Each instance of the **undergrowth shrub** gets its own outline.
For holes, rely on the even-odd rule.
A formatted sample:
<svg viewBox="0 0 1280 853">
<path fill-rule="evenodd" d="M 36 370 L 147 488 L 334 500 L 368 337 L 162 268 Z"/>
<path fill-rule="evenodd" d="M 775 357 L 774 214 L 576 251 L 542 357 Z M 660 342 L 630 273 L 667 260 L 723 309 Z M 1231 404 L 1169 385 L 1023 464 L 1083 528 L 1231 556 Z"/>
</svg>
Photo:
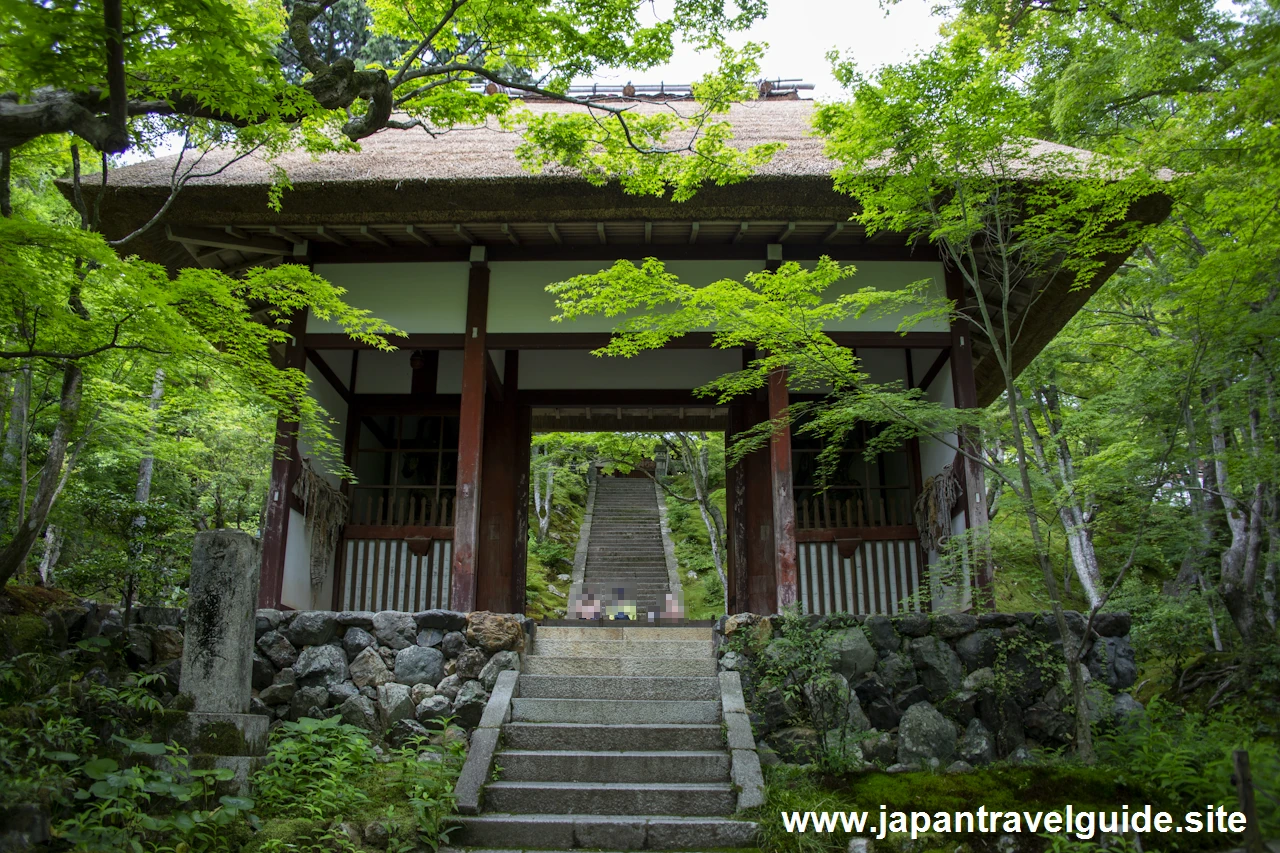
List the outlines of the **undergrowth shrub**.
<svg viewBox="0 0 1280 853">
<path fill-rule="evenodd" d="M 149 742 L 149 725 L 162 706 L 152 689 L 159 686 L 160 675 L 118 673 L 112 680 L 106 670 L 123 662 L 118 650 L 102 637 L 82 641 L 66 653 L 30 652 L 0 661 L 0 805 L 36 804 L 49 814 L 53 839 L 47 848 L 54 851 L 157 853 L 224 853 L 240 849 L 248 834 L 253 802 L 246 798 L 217 795 L 217 783 L 232 778 L 231 769 L 191 770 L 181 747 Z"/>
<path fill-rule="evenodd" d="M 382 756 L 370 745 L 366 732 L 335 717 L 320 720 L 307 718 L 280 725 L 274 732 L 266 765 L 253 777 L 265 828 L 254 849 L 263 853 L 326 853 L 358 850 L 343 824 L 360 829 L 375 819 L 385 826 L 394 853 L 419 849 L 419 845 L 435 850 L 448 839 L 455 802 L 453 789 L 465 754 L 465 742 L 458 740 L 434 746 L 422 738 L 413 739 L 402 748 Z"/>
<path fill-rule="evenodd" d="M 1234 804 L 1237 800 L 1233 779 L 1232 751 L 1248 750 L 1255 784 L 1265 788 L 1265 795 L 1256 798 L 1264 838 L 1280 837 L 1280 767 L 1280 749 L 1274 741 L 1259 739 L 1238 707 L 1219 708 L 1210 714 L 1188 711 L 1158 698 L 1148 704 L 1144 718 L 1101 735 L 1096 744 L 1100 761 L 1112 769 L 1118 781 L 1137 789 L 1174 812 L 1202 809 L 1206 803 Z"/>
<path fill-rule="evenodd" d="M 728 648 L 738 653 L 743 661 L 742 675 L 746 695 L 758 714 L 763 713 L 762 703 L 780 698 L 784 706 L 795 711 L 787 724 L 811 726 L 820 735 L 815 763 L 825 772 L 840 774 L 861 768 L 864 764 L 859 740 L 866 735 L 852 721 L 850 713 L 857 699 L 846 679 L 834 669 L 838 659 L 829 644 L 833 634 L 831 628 L 814 626 L 796 605 L 772 618 L 772 633 L 770 637 L 752 627 L 740 629 L 728 639 Z"/>
</svg>

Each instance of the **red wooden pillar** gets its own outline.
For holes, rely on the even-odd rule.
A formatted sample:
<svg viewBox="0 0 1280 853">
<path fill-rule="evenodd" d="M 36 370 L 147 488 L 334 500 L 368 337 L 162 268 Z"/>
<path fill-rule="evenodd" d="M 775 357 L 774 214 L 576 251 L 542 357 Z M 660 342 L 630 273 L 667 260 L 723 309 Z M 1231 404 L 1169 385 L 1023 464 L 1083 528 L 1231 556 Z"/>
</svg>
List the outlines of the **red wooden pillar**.
<svg viewBox="0 0 1280 853">
<path fill-rule="evenodd" d="M 760 614 L 776 612 L 776 597 L 774 531 L 772 499 L 772 476 L 770 468 L 770 450 L 762 448 L 744 457 L 742 474 L 746 484 L 746 539 L 748 587 L 748 611 Z M 767 402 L 753 399 L 744 402 L 744 429 L 767 420 Z"/>
<path fill-rule="evenodd" d="M 476 609 L 476 561 L 479 550 L 480 501 L 486 394 L 485 389 L 488 355 L 486 345 L 487 310 L 489 285 L 489 269 L 485 263 L 473 263 L 470 271 L 463 356 L 453 555 L 450 606 L 453 610 L 466 612 Z"/>
<path fill-rule="evenodd" d="M 972 327 L 966 320 L 954 320 L 951 325 L 951 364 L 954 400 L 956 408 L 974 408 L 978 406 L 972 354 Z M 987 513 L 984 501 L 985 493 L 985 479 L 982 464 L 963 456 L 966 527 L 971 530 L 987 528 Z M 976 603 L 994 610 L 994 569 L 991 553 L 984 536 L 979 536 L 973 556 L 977 590 Z M 947 296 L 956 303 L 957 309 L 963 310 L 966 304 L 965 282 L 961 273 L 953 268 L 946 271 Z M 972 455 L 980 454 L 981 450 L 971 430 L 960 436 L 961 446 Z"/>
<path fill-rule="evenodd" d="M 797 602 L 797 552 L 795 536 L 795 512 L 792 479 L 791 443 L 789 427 L 774 433 L 769 448 L 772 488 L 774 545 L 775 549 L 774 567 L 775 571 L 776 606 L 779 611 Z M 768 383 L 768 400 L 769 418 L 775 419 L 783 415 L 789 403 L 786 372 L 780 369 L 770 375 Z"/>
<path fill-rule="evenodd" d="M 530 459 L 532 432 L 532 407 L 517 402 L 519 362 L 519 350 L 507 350 L 504 371 L 504 380 L 514 413 L 515 427 L 514 468 L 515 481 L 514 508 L 514 520 L 511 542 L 511 554 L 512 612 L 524 614 L 526 605 L 526 585 Z"/>
<path fill-rule="evenodd" d="M 726 604 L 726 612 L 732 614 L 749 610 L 749 590 L 747 496 L 748 478 L 746 474 L 747 460 L 741 458 L 738 463 L 726 468 L 726 487 L 727 565 L 729 600 Z M 730 447 L 734 437 L 745 430 L 745 403 L 738 402 L 729 405 L 726 435 L 726 449 Z"/>
<path fill-rule="evenodd" d="M 499 612 L 515 612 L 515 550 L 512 546 L 517 526 L 517 494 L 519 490 L 518 452 L 519 426 L 517 414 L 518 360 L 508 357 L 505 363 L 500 401 L 489 394 L 482 466 L 483 491 L 481 498 L 480 524 L 481 536 L 477 558 L 477 609 Z M 508 351 L 507 356 L 518 355 L 515 351 Z"/>
<path fill-rule="evenodd" d="M 298 423 L 277 419 L 275 447 L 269 485 L 263 535 L 259 598 L 259 608 L 279 608 L 281 600 L 292 489 L 299 473 L 300 465 L 297 454 L 297 439 Z M 306 327 L 306 311 L 292 317 L 289 326 L 291 339 L 286 345 L 281 368 L 305 370 L 305 351 L 302 340 Z"/>
</svg>

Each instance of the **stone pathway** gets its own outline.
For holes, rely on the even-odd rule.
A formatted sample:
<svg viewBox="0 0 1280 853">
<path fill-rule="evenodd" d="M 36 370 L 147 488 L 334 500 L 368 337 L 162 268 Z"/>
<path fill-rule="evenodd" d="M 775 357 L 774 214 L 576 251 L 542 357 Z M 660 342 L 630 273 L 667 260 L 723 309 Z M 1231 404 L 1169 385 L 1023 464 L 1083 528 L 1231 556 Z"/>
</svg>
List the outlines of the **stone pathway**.
<svg viewBox="0 0 1280 853">
<path fill-rule="evenodd" d="M 512 850 L 716 850 L 754 847 L 757 824 L 732 818 L 737 802 L 723 725 L 721 691 L 709 627 L 544 627 L 540 628 L 516 686 L 509 722 L 502 727 L 501 746 L 495 757 L 496 779 L 484 786 L 481 815 L 460 818 L 461 827 L 450 840 L 474 848 Z"/>
<path fill-rule="evenodd" d="M 664 552 L 655 487 L 650 479 L 601 477 L 597 479 L 583 581 L 589 588 L 605 590 L 609 595 L 618 587 L 624 588 L 629 596 L 634 596 L 638 614 L 663 610 L 666 593 L 670 591 L 668 569 Z"/>
</svg>

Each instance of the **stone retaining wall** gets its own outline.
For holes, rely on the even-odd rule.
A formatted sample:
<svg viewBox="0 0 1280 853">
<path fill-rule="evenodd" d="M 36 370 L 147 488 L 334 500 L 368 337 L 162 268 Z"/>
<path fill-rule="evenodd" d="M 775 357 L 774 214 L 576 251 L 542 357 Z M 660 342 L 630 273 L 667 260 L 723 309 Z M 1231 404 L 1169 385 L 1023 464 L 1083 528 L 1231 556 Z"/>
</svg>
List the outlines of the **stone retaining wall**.
<svg viewBox="0 0 1280 853">
<path fill-rule="evenodd" d="M 520 657 L 534 626 L 525 616 L 477 611 L 469 614 L 442 610 L 418 612 L 351 612 L 258 610 L 253 668 L 253 712 L 281 720 L 337 716 L 378 736 L 385 735 L 393 744 L 439 726 L 447 716 L 469 730 L 477 725 L 500 672 L 520 669 Z"/>
<path fill-rule="evenodd" d="M 832 680 L 818 690 L 786 662 L 796 647 L 780 638 L 780 618 L 741 613 L 718 621 L 716 635 L 720 670 L 740 672 L 762 761 L 804 763 L 838 753 L 849 768 L 879 766 L 893 771 L 922 768 L 945 768 L 957 772 L 998 760 L 1035 761 L 1035 749 L 1068 745 L 1074 732 L 1061 639 L 1052 613 L 942 614 L 907 613 L 896 617 L 836 615 L 808 617 L 807 624 L 834 672 Z M 1114 725 L 1144 709 L 1125 691 L 1134 685 L 1136 674 L 1127 613 L 1115 612 L 1096 616 L 1083 666 L 1090 718 L 1100 726 Z M 775 673 L 796 671 L 791 683 L 802 687 L 799 699 L 765 677 L 766 667 Z M 1086 616 L 1068 611 L 1067 628 L 1078 640 L 1085 631 Z"/>
</svg>

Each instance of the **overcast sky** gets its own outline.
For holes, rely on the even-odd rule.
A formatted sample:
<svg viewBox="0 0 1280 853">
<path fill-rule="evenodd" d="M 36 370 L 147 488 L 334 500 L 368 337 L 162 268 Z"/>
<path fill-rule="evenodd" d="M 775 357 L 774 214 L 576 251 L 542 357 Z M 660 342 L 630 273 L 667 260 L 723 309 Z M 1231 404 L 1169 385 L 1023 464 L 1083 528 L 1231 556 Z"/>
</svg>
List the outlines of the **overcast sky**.
<svg viewBox="0 0 1280 853">
<path fill-rule="evenodd" d="M 745 34 L 734 39 L 736 45 L 748 40 L 767 43 L 769 47 L 760 68 L 766 78 L 800 78 L 816 86 L 812 96 L 827 101 L 841 96 L 824 55 L 834 47 L 842 54 L 851 53 L 863 69 L 907 59 L 913 52 L 930 47 L 938 41 L 938 28 L 943 19 L 931 15 L 931 0 L 902 0 L 885 11 L 877 0 L 769 0 L 769 15 Z M 690 83 L 715 67 L 715 56 L 699 54 L 684 48 L 668 66 L 643 72 L 624 72 L 597 75 L 600 81 L 647 83 Z M 655 0 L 653 14 L 666 16 L 671 8 L 671 0 Z"/>
</svg>

